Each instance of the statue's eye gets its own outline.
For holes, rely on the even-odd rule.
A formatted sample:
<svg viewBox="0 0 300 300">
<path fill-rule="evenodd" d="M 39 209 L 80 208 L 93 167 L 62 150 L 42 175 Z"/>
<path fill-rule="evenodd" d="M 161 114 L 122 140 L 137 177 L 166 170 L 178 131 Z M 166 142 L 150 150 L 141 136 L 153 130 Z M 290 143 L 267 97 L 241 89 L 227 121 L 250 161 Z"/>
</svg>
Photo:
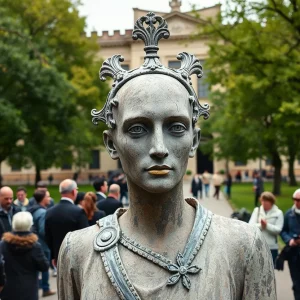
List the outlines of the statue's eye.
<svg viewBox="0 0 300 300">
<path fill-rule="evenodd" d="M 169 130 L 173 133 L 183 133 L 186 129 L 186 127 L 182 124 L 175 124 L 171 126 Z"/>
<path fill-rule="evenodd" d="M 142 134 L 146 132 L 146 130 L 143 126 L 137 125 L 133 125 L 135 126 L 131 126 L 128 131 L 132 134 Z"/>
</svg>

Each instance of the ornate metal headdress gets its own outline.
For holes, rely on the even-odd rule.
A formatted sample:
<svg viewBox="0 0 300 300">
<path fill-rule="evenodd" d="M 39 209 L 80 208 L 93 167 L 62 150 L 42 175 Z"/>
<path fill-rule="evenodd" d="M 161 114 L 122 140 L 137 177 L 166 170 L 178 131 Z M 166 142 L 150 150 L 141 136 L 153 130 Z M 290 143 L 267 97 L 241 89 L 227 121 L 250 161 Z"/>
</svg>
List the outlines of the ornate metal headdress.
<svg viewBox="0 0 300 300">
<path fill-rule="evenodd" d="M 150 11 L 147 15 L 140 18 L 136 21 L 132 35 L 133 40 L 140 39 L 144 41 L 145 45 L 144 51 L 146 52 L 143 65 L 139 68 L 127 71 L 119 64 L 125 60 L 121 55 L 115 55 L 110 58 L 105 60 L 100 70 L 100 80 L 105 81 L 108 76 L 113 78 L 114 82 L 111 90 L 108 95 L 105 105 L 102 110 L 98 111 L 94 108 L 91 112 L 93 124 L 98 124 L 98 120 L 105 122 L 109 128 L 115 128 L 116 124 L 112 112 L 112 108 L 118 106 L 118 100 L 116 96 L 119 89 L 128 81 L 138 76 L 149 74 L 163 74 L 174 78 L 184 85 L 189 93 L 189 100 L 193 108 L 193 123 L 194 125 L 202 114 L 206 120 L 209 116 L 209 104 L 204 104 L 203 106 L 199 103 L 198 98 L 192 86 L 191 75 L 196 74 L 199 79 L 203 75 L 201 63 L 195 56 L 184 52 L 178 54 L 177 59 L 181 61 L 181 67 L 178 69 L 169 68 L 162 65 L 157 54 L 158 50 L 158 42 L 161 38 L 168 39 L 170 35 L 167 23 L 162 17 L 156 15 Z"/>
</svg>

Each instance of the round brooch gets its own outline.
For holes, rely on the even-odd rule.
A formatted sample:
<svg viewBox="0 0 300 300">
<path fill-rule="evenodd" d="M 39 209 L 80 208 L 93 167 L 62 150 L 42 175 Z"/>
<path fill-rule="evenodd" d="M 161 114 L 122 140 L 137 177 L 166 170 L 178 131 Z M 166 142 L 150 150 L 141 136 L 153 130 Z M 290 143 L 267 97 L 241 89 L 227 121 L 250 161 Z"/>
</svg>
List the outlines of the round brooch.
<svg viewBox="0 0 300 300">
<path fill-rule="evenodd" d="M 120 233 L 116 228 L 112 227 L 104 227 L 97 235 L 94 240 L 94 249 L 101 252 L 106 250 L 114 246 L 118 241 L 120 237 Z"/>
</svg>

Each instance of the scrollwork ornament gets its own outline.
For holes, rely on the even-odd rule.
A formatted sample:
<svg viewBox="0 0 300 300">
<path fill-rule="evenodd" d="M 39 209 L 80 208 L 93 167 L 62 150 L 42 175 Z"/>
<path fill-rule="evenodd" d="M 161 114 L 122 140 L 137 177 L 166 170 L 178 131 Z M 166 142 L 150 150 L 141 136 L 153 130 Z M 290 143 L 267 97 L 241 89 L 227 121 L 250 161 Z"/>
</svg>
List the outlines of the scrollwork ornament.
<svg viewBox="0 0 300 300">
<path fill-rule="evenodd" d="M 102 81 L 104 81 L 109 77 L 113 78 L 113 80 L 118 82 L 122 80 L 127 72 L 127 71 L 123 69 L 120 63 L 124 61 L 124 58 L 120 55 L 115 55 L 105 60 L 101 68 L 99 73 L 101 82 Z M 114 82 L 113 87 L 116 86 Z"/>
<path fill-rule="evenodd" d="M 161 17 L 160 16 L 156 16 L 153 12 L 149 12 L 146 16 L 144 16 L 137 20 L 134 29 L 132 36 L 134 40 L 140 39 L 144 41 L 146 49 L 145 49 L 147 54 L 147 47 L 157 47 L 160 39 L 163 38 L 167 39 L 170 35 L 168 28 L 167 22 Z M 149 26 L 145 27 L 144 28 L 144 23 Z M 155 25 L 156 23 L 160 24 L 156 27 Z"/>
<path fill-rule="evenodd" d="M 202 66 L 199 59 L 198 59 L 193 55 L 190 54 L 186 52 L 183 52 L 178 54 L 177 59 L 181 61 L 181 66 L 178 70 L 178 71 L 185 80 L 189 80 L 191 85 L 191 75 L 196 74 L 199 79 L 203 76 Z"/>
</svg>

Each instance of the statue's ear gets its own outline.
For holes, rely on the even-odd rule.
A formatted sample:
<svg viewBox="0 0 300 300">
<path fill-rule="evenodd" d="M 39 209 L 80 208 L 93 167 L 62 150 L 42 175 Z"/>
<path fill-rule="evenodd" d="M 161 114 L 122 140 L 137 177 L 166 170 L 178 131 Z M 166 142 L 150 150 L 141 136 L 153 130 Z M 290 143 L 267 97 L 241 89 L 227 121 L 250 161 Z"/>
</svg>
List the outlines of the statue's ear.
<svg viewBox="0 0 300 300">
<path fill-rule="evenodd" d="M 115 160 L 119 159 L 119 156 L 114 144 L 111 133 L 109 130 L 105 130 L 103 133 L 103 137 L 104 143 L 109 154 L 110 154 L 111 158 Z"/>
<path fill-rule="evenodd" d="M 189 153 L 189 157 L 191 158 L 194 157 L 200 142 L 201 132 L 200 128 L 196 128 L 196 126 L 193 130 L 193 143 Z"/>
</svg>

